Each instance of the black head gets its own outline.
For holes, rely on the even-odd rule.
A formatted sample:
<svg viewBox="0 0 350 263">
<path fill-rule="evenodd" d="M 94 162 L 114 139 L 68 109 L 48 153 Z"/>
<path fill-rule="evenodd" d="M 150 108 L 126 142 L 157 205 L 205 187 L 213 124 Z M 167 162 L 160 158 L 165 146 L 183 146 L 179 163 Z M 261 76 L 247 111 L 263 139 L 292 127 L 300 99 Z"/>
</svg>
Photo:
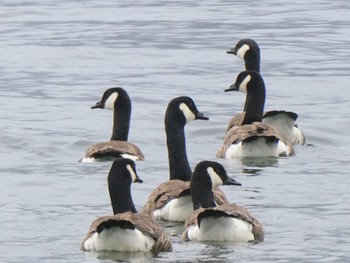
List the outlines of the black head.
<svg viewBox="0 0 350 263">
<path fill-rule="evenodd" d="M 261 89 L 264 84 L 263 80 L 261 76 L 258 71 L 252 70 L 248 70 L 240 73 L 239 74 L 236 79 L 235 83 L 231 85 L 228 89 L 225 90 L 225 92 L 230 91 L 240 91 L 246 93 L 252 93 L 256 90 Z"/>
<path fill-rule="evenodd" d="M 109 185 L 116 183 L 121 184 L 119 183 L 125 182 L 125 184 L 127 184 L 131 185 L 131 183 L 141 183 L 143 182 L 137 174 L 136 169 L 135 163 L 133 160 L 125 158 L 119 158 L 114 161 L 111 167 L 108 177 L 108 181 Z"/>
<path fill-rule="evenodd" d="M 226 52 L 229 54 L 233 54 L 245 61 L 245 64 L 246 70 L 253 70 L 260 71 L 260 49 L 257 43 L 252 39 L 246 38 L 248 39 L 243 39 L 239 41 L 235 47 L 228 51 Z"/>
<path fill-rule="evenodd" d="M 220 185 L 242 185 L 236 181 L 228 176 L 223 166 L 217 162 L 209 161 L 203 161 L 198 163 L 194 170 L 190 185 L 190 189 L 191 193 L 194 210 L 198 209 L 200 207 L 206 208 L 211 207 L 215 207 L 216 205 L 214 198 L 213 188 Z"/>
<path fill-rule="evenodd" d="M 169 102 L 166 112 L 165 119 L 166 121 L 170 119 L 172 120 L 170 121 L 178 121 L 184 124 L 185 124 L 194 120 L 198 120 L 199 119 L 204 120 L 208 120 L 209 118 L 207 117 L 202 113 L 198 110 L 194 102 L 190 97 L 182 96 L 183 97 L 179 97 L 175 98 Z"/>
<path fill-rule="evenodd" d="M 110 88 L 105 91 L 100 101 L 98 101 L 95 105 L 90 108 L 94 109 L 99 108 L 104 109 L 102 108 L 110 109 L 114 109 L 115 106 L 118 101 L 126 101 L 130 102 L 130 99 L 126 91 L 122 88 L 118 87 L 113 87 L 115 88 Z"/>
<path fill-rule="evenodd" d="M 233 54 L 242 59 L 244 61 L 249 54 L 250 53 L 255 53 L 255 55 L 259 55 L 260 57 L 260 49 L 257 43 L 252 39 L 246 38 L 248 39 L 242 39 L 237 43 L 235 47 L 227 51 L 228 54 Z"/>
<path fill-rule="evenodd" d="M 193 179 L 200 180 L 200 181 L 209 179 L 211 183 L 211 188 L 216 187 L 222 185 L 236 185 L 241 186 L 241 183 L 237 182 L 233 178 L 229 177 L 225 169 L 220 163 L 212 161 L 203 161 L 199 163 L 196 165 L 193 175 Z"/>
<path fill-rule="evenodd" d="M 224 91 L 241 91 L 246 93 L 246 99 L 244 108 L 245 114 L 244 119 L 240 125 L 248 124 L 252 124 L 254 122 L 261 122 L 263 114 L 266 94 L 264 82 L 261 76 L 257 71 L 252 70 L 250 71 L 246 71 L 242 72 L 238 75 L 235 83 L 228 89 Z"/>
</svg>

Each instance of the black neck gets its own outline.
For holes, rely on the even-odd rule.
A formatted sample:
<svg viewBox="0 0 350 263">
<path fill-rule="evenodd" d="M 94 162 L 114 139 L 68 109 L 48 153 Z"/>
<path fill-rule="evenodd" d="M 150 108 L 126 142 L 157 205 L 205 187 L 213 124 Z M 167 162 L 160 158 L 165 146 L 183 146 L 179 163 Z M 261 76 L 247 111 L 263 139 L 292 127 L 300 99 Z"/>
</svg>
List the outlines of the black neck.
<svg viewBox="0 0 350 263">
<path fill-rule="evenodd" d="M 265 86 L 261 78 L 259 79 L 258 79 L 255 87 L 253 88 L 256 89 L 252 92 L 247 91 L 246 100 L 245 107 L 246 105 L 245 116 L 242 125 L 246 124 L 250 124 L 254 122 L 262 122 L 263 113 L 264 109 L 265 97 Z"/>
<path fill-rule="evenodd" d="M 244 61 L 245 59 L 245 66 L 246 70 L 254 70 L 258 72 L 260 71 L 260 53 L 254 50 L 249 50 L 245 56 Z M 247 110 L 247 99 L 244 106 L 244 112 L 248 111 Z"/>
<path fill-rule="evenodd" d="M 245 66 L 246 70 L 254 70 L 260 72 L 260 52 L 258 51 L 253 50 L 249 50 L 245 56 L 244 61 L 245 59 Z"/>
<path fill-rule="evenodd" d="M 115 103 L 114 107 L 113 126 L 113 130 L 111 140 L 115 140 L 126 141 L 128 140 L 128 136 L 130 123 L 131 111 L 131 104 L 130 99 L 126 99 L 124 100 L 117 100 Z"/>
<path fill-rule="evenodd" d="M 178 179 L 185 181 L 190 181 L 192 175 L 192 171 L 187 158 L 185 136 L 184 131 L 184 127 L 185 123 L 175 122 L 171 118 L 170 120 L 166 118 L 165 123 L 165 127 L 167 139 L 168 154 L 170 174 L 170 180 Z"/>
<path fill-rule="evenodd" d="M 108 183 L 111 202 L 114 214 L 122 213 L 127 212 L 129 211 L 133 213 L 137 213 L 132 199 L 130 187 L 131 182 L 127 182 L 124 180 L 113 180 L 113 181 Z M 120 179 L 122 178 L 118 178 L 116 179 Z"/>
<path fill-rule="evenodd" d="M 216 205 L 215 201 L 214 200 L 214 195 L 212 189 L 212 185 L 210 181 L 209 180 L 211 179 L 203 178 L 198 178 L 198 181 L 194 178 L 193 178 L 190 185 L 190 189 L 193 203 L 193 206 L 194 210 L 195 210 L 202 207 L 203 208 L 215 207 Z"/>
</svg>

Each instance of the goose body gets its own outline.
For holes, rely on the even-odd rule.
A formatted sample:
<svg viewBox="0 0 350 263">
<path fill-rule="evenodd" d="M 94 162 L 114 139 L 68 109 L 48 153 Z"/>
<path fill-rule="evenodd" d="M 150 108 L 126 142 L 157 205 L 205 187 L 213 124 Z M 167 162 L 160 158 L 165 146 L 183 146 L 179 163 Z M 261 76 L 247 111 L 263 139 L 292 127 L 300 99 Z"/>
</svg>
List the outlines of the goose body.
<svg viewBox="0 0 350 263">
<path fill-rule="evenodd" d="M 145 214 L 138 214 L 133 203 L 130 188 L 131 182 L 142 182 L 136 172 L 134 160 L 126 159 L 116 159 L 112 166 L 108 178 L 109 191 L 114 214 L 111 216 L 103 216 L 98 218 L 93 221 L 88 232 L 83 240 L 81 244 L 81 250 L 86 251 L 151 251 L 155 253 L 162 251 L 172 251 L 172 245 L 170 239 L 166 234 L 160 225 L 149 216 Z"/>
<path fill-rule="evenodd" d="M 246 110 L 239 126 L 234 126 L 227 132 L 222 146 L 218 149 L 216 157 L 230 159 L 238 157 L 270 157 L 289 156 L 294 154 L 294 150 L 292 144 L 285 140 L 275 128 L 267 124 L 262 123 L 262 119 L 265 100 L 265 86 L 261 75 L 256 71 L 246 71 L 239 74 L 234 84 L 227 91 L 233 90 L 246 92 L 246 102 L 245 104 Z"/>
<path fill-rule="evenodd" d="M 294 144 L 305 144 L 305 137 L 304 135 L 296 123 L 298 116 L 297 114 L 291 111 L 279 110 L 273 110 L 271 111 L 264 112 L 262 122 L 267 124 L 273 127 L 278 130 L 281 136 L 288 142 Z M 245 66 L 246 70 L 251 70 L 260 71 L 260 49 L 258 45 L 254 40 L 250 39 L 242 39 L 237 43 L 235 47 L 226 52 L 229 54 L 233 54 L 245 61 Z M 227 130 L 235 126 L 241 125 L 246 109 L 246 104 L 243 112 L 235 115 L 230 121 Z"/>
<path fill-rule="evenodd" d="M 158 248 L 164 245 L 155 244 L 157 243 L 171 243 L 169 239 L 164 232 L 162 228 L 149 217 L 144 217 L 144 215 L 136 214 L 127 211 L 126 213 L 109 216 L 100 217 L 93 222 L 86 238 L 82 245 L 82 250 L 87 251 L 162 251 Z"/>
<path fill-rule="evenodd" d="M 248 210 L 240 206 L 232 204 L 217 205 L 213 198 L 213 194 L 211 190 L 213 186 L 223 185 L 239 184 L 229 177 L 221 164 L 215 162 L 203 161 L 196 166 L 191 183 L 191 188 L 193 204 L 195 211 L 185 222 L 185 230 L 182 235 L 183 241 L 229 241 L 240 242 L 263 241 L 264 237 L 264 230 L 261 224 L 250 214 Z"/>
<path fill-rule="evenodd" d="M 289 156 L 294 154 L 294 150 L 291 144 L 287 142 L 281 137 L 276 129 L 270 126 L 260 122 L 254 122 L 254 123 L 241 126 L 236 126 L 230 129 L 226 135 L 223 144 L 219 149 L 217 153 L 218 158 L 232 159 L 242 157 L 270 157 Z"/>
<path fill-rule="evenodd" d="M 174 180 L 170 180 L 159 185 L 151 194 L 145 206 L 143 207 L 142 212 L 151 215 L 155 219 L 161 221 L 171 221 L 184 222 L 193 212 L 193 208 L 191 195 L 190 190 L 190 181 Z M 218 188 L 213 189 L 214 193 L 214 198 L 218 204 L 224 204 L 229 202 L 223 192 Z"/>
<path fill-rule="evenodd" d="M 90 146 L 87 150 L 84 156 L 80 161 L 83 162 L 108 161 L 118 158 L 128 158 L 134 160 L 144 160 L 144 156 L 139 147 L 132 143 L 128 142 L 128 138 L 131 113 L 131 101 L 127 92 L 121 88 L 110 88 L 105 91 L 100 101 L 90 108 L 94 109 L 97 108 L 113 110 L 113 130 L 111 140 L 106 142 L 96 143 Z"/>
<path fill-rule="evenodd" d="M 225 205 L 209 208 L 200 208 L 186 221 L 185 225 L 186 229 L 182 236 L 184 241 L 222 241 L 245 242 L 257 241 L 262 242 L 264 238 L 264 231 L 262 226 L 245 208 L 232 204 L 225 204 Z"/>
<path fill-rule="evenodd" d="M 165 116 L 165 128 L 167 140 L 170 180 L 159 185 L 150 195 L 147 202 L 141 212 L 148 214 L 158 220 L 181 221 L 185 221 L 188 216 L 193 212 L 193 208 L 189 188 L 189 182 L 192 175 L 192 171 L 187 158 L 185 136 L 184 129 L 186 124 L 197 119 L 207 120 L 208 118 L 199 112 L 193 100 L 188 97 L 178 97 L 169 102 Z M 217 197 L 219 203 L 227 202 L 225 196 L 220 189 L 216 189 Z"/>
<path fill-rule="evenodd" d="M 191 198 L 189 190 L 189 182 L 180 180 L 170 180 L 163 183 L 156 188 L 151 194 L 146 204 L 143 208 L 142 212 L 148 214 L 157 220 L 179 221 L 177 222 L 185 221 L 186 217 L 193 212 L 193 208 L 191 204 Z"/>
</svg>

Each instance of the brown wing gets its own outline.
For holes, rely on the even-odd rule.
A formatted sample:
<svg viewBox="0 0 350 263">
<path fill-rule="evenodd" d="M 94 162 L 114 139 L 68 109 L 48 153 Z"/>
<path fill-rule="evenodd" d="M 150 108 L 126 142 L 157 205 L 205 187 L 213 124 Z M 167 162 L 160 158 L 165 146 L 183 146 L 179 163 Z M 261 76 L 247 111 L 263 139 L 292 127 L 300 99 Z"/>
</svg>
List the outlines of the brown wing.
<svg viewBox="0 0 350 263">
<path fill-rule="evenodd" d="M 228 133 L 230 129 L 237 126 L 242 126 L 243 121 L 245 116 L 245 112 L 241 112 L 236 114 L 230 119 L 226 132 L 227 131 Z M 264 114 L 268 113 L 269 112 L 264 112 Z"/>
<path fill-rule="evenodd" d="M 263 114 L 263 118 L 268 118 L 266 117 L 274 116 L 280 114 L 284 114 L 288 116 L 295 121 L 298 117 L 299 116 L 295 113 L 290 111 L 280 110 L 273 110 L 269 111 L 265 111 Z M 232 127 L 238 126 L 241 126 L 245 116 L 245 112 L 241 112 L 236 114 L 230 119 L 227 129 L 227 133 Z"/>
<path fill-rule="evenodd" d="M 187 232 L 188 232 L 188 228 L 193 225 L 197 225 L 198 223 L 198 217 L 199 213 L 203 212 L 205 210 L 204 208 L 200 208 L 200 209 L 195 210 L 192 215 L 187 218 L 184 225 L 185 229 L 185 230 L 182 235 L 182 240 L 187 241 L 191 241 L 189 240 Z"/>
<path fill-rule="evenodd" d="M 147 202 L 141 211 L 141 213 L 145 213 L 152 216 L 154 210 L 160 209 L 167 203 L 173 199 L 181 196 L 190 195 L 190 182 L 185 182 L 181 180 L 172 180 L 165 182 L 158 186 L 151 194 Z M 225 204 L 229 202 L 222 190 L 218 188 L 213 189 L 215 202 L 219 205 Z"/>
<path fill-rule="evenodd" d="M 140 160 L 144 160 L 144 156 L 139 147 L 129 142 L 125 141 L 109 141 L 107 142 L 103 142 L 94 144 L 90 146 L 87 150 L 85 154 L 85 157 L 92 157 L 99 158 L 105 156 L 111 156 L 120 157 L 121 154 L 127 154 L 137 156 Z"/>
<path fill-rule="evenodd" d="M 127 224 L 132 227 L 137 229 L 145 235 L 147 235 L 154 239 L 155 243 L 152 248 L 152 252 L 156 253 L 160 251 L 172 251 L 172 246 L 170 238 L 166 234 L 162 227 L 149 216 L 145 214 L 141 214 L 126 212 L 127 213 L 118 214 L 111 216 L 105 216 L 97 218 L 91 225 L 90 229 L 88 233 L 84 239 L 81 245 L 81 249 L 84 250 L 83 244 L 90 236 L 97 232 L 101 224 L 106 224 L 112 222 L 116 225 L 121 221 L 124 226 Z"/>
<path fill-rule="evenodd" d="M 189 187 L 190 183 L 191 182 L 187 182 L 180 180 L 172 180 L 165 182 L 158 186 L 151 194 L 147 202 L 141 211 L 141 213 L 145 213 L 149 215 L 152 215 L 154 210 L 156 210 L 163 207 L 169 201 L 182 195 L 189 195 L 190 193 Z"/>
<path fill-rule="evenodd" d="M 189 241 L 187 234 L 188 227 L 192 225 L 197 225 L 199 219 L 203 213 L 210 213 L 215 214 L 215 212 L 218 212 L 226 214 L 228 216 L 239 219 L 245 221 L 249 223 L 253 226 L 252 230 L 255 240 L 260 242 L 264 240 L 264 231 L 263 227 L 259 222 L 259 221 L 252 216 L 247 209 L 244 208 L 244 207 L 232 204 L 227 204 L 219 206 L 205 209 L 203 208 L 197 210 L 186 220 L 185 225 L 186 230 L 185 230 L 181 238 L 185 241 Z"/>
<path fill-rule="evenodd" d="M 226 197 L 223 191 L 218 187 L 214 188 L 213 190 L 215 203 L 218 205 L 229 204 L 230 202 Z"/>
<path fill-rule="evenodd" d="M 114 217 L 112 216 L 103 216 L 96 219 L 91 223 L 90 228 L 88 232 L 81 243 L 80 249 L 84 251 L 84 245 L 85 241 L 95 233 L 97 232 L 97 227 L 102 223 Z"/>
<path fill-rule="evenodd" d="M 237 143 L 245 140 L 253 136 L 265 136 L 274 137 L 288 144 L 280 135 L 276 129 L 266 124 L 259 122 L 254 122 L 253 124 L 249 124 L 241 126 L 236 126 L 230 129 L 225 136 L 223 145 L 218 149 L 216 156 L 218 158 L 224 158 L 225 153 L 231 144 Z"/>
<path fill-rule="evenodd" d="M 245 112 L 240 112 L 242 113 L 238 113 L 233 116 L 230 120 L 226 131 L 228 132 L 231 128 L 237 126 L 241 126 L 245 116 Z"/>
<path fill-rule="evenodd" d="M 152 252 L 168 251 L 172 251 L 172 244 L 170 239 L 161 226 L 149 216 L 145 214 L 136 214 L 128 213 L 127 217 L 131 219 L 129 220 L 134 224 L 136 228 L 146 235 L 150 235 L 155 241 L 155 243 L 152 249 Z"/>
</svg>

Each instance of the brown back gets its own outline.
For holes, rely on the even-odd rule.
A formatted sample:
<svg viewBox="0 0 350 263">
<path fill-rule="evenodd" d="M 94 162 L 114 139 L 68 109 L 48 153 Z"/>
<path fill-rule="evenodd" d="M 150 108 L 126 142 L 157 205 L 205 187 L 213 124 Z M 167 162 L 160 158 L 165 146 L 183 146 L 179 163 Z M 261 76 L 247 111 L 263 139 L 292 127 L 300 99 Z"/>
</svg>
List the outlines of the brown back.
<svg viewBox="0 0 350 263">
<path fill-rule="evenodd" d="M 85 154 L 85 157 L 97 157 L 105 155 L 113 155 L 113 153 L 117 154 L 124 153 L 136 156 L 141 160 L 144 160 L 145 158 L 139 147 L 134 144 L 131 143 L 126 141 L 109 141 L 107 142 L 103 142 L 94 144 L 90 146 L 87 150 Z"/>
</svg>

